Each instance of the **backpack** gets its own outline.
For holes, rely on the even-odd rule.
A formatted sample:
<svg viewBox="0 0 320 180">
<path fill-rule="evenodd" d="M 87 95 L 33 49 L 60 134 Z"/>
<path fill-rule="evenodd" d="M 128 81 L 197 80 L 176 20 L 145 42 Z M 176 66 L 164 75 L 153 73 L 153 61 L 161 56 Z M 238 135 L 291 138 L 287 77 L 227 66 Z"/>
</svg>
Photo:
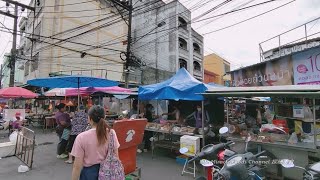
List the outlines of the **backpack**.
<svg viewBox="0 0 320 180">
<path fill-rule="evenodd" d="M 109 135 L 108 150 L 107 156 L 105 160 L 100 163 L 99 175 L 98 180 L 123 180 L 125 179 L 125 175 L 123 166 L 119 158 L 117 156 L 116 158 L 114 143 L 114 133 L 110 131 Z"/>
</svg>

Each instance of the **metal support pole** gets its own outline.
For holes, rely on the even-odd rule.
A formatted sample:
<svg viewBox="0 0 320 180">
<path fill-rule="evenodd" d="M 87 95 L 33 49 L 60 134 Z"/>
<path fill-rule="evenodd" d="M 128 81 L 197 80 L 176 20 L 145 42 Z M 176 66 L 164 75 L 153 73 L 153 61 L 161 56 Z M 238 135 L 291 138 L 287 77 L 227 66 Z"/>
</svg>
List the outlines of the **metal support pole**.
<svg viewBox="0 0 320 180">
<path fill-rule="evenodd" d="M 314 97 L 313 99 L 313 124 L 314 128 L 313 126 L 314 138 L 314 144 L 316 148 L 317 146 L 317 133 L 316 118 L 316 102 Z"/>
<path fill-rule="evenodd" d="M 202 137 L 202 144 L 204 148 L 205 145 L 205 135 L 204 131 L 205 121 L 205 114 L 204 103 L 204 99 L 202 102 L 202 130 L 203 134 L 202 132 L 203 139 Z"/>
<path fill-rule="evenodd" d="M 281 39 L 279 34 L 278 38 L 279 42 L 279 48 L 278 46 L 279 52 L 279 57 L 281 57 Z"/>
<path fill-rule="evenodd" d="M 229 111 L 228 100 L 228 96 L 226 99 L 226 104 L 227 108 L 226 106 L 227 114 L 226 112 L 227 118 L 227 124 L 229 124 Z"/>
<path fill-rule="evenodd" d="M 305 39 L 307 42 L 308 38 L 306 37 L 308 37 L 307 33 L 308 35 L 307 30 L 307 25 L 306 24 L 304 25 L 305 29 Z"/>
<path fill-rule="evenodd" d="M 128 9 L 129 17 L 128 22 L 128 26 L 127 43 L 127 48 L 126 57 L 126 61 L 124 69 L 125 77 L 125 88 L 128 88 L 129 86 L 129 71 L 128 71 L 130 60 L 131 62 L 131 34 L 132 18 L 132 10 L 133 12 L 132 4 L 132 0 L 129 0 Z"/>
<path fill-rule="evenodd" d="M 10 77 L 9 86 L 12 87 L 14 86 L 15 67 L 16 55 L 16 49 L 17 33 L 17 24 L 18 16 L 17 18 L 18 10 L 18 5 L 15 5 L 14 10 L 14 16 L 15 16 L 14 20 L 13 35 L 13 39 L 11 52 L 10 63 Z"/>
</svg>

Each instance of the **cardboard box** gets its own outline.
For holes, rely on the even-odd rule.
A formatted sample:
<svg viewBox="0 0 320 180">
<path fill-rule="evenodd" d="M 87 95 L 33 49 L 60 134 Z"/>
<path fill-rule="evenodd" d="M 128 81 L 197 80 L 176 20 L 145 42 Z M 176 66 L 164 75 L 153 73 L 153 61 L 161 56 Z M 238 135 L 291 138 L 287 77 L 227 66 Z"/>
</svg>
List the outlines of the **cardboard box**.
<svg viewBox="0 0 320 180">
<path fill-rule="evenodd" d="M 184 154 L 190 156 L 194 156 L 198 153 L 200 152 L 200 138 L 198 137 L 186 135 L 185 135 L 180 138 L 180 148 L 184 148 L 184 147 L 188 148 L 188 152 Z"/>
</svg>

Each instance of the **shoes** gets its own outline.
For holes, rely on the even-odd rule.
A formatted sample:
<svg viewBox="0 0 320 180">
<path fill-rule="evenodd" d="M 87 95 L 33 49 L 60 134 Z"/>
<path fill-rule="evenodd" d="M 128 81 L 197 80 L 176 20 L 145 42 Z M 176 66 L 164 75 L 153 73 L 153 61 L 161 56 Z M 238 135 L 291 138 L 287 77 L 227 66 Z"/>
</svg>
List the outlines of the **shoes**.
<svg viewBox="0 0 320 180">
<path fill-rule="evenodd" d="M 145 152 L 148 152 L 148 150 L 146 149 L 142 150 Z"/>
<path fill-rule="evenodd" d="M 60 159 L 64 159 L 68 157 L 68 155 L 64 154 L 60 154 L 62 155 L 57 155 L 57 158 Z"/>
<path fill-rule="evenodd" d="M 73 162 L 72 160 L 68 160 L 66 161 L 65 162 L 65 163 L 70 164 L 74 163 Z"/>
<path fill-rule="evenodd" d="M 137 153 L 142 153 L 142 150 L 138 149 L 137 148 Z"/>
</svg>

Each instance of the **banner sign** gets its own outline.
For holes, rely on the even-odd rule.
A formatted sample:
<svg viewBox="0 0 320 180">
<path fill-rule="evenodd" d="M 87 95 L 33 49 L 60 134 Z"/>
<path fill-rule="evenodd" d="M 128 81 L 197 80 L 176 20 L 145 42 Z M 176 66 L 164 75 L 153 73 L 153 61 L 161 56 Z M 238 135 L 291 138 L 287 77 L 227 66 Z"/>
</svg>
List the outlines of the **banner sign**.
<svg viewBox="0 0 320 180">
<path fill-rule="evenodd" d="M 232 81 L 232 86 L 237 87 L 265 86 L 293 85 L 314 84 L 320 85 L 320 48 L 315 48 L 317 49 L 313 49 L 284 57 L 280 59 L 270 61 L 245 68 L 235 71 L 231 73 Z"/>
<path fill-rule="evenodd" d="M 271 61 L 261 64 L 239 70 L 232 73 L 232 86 L 240 87 L 263 86 L 287 85 L 291 85 L 293 83 L 293 79 L 292 64 L 291 58 L 282 58 L 282 59 L 275 61 Z"/>
<path fill-rule="evenodd" d="M 312 85 L 312 84 L 316 85 L 320 85 L 320 48 L 316 48 L 318 49 L 314 49 L 303 52 L 297 54 L 292 56 L 293 58 L 293 62 L 294 80 L 294 84 L 299 85 L 304 84 L 308 84 Z"/>
</svg>

